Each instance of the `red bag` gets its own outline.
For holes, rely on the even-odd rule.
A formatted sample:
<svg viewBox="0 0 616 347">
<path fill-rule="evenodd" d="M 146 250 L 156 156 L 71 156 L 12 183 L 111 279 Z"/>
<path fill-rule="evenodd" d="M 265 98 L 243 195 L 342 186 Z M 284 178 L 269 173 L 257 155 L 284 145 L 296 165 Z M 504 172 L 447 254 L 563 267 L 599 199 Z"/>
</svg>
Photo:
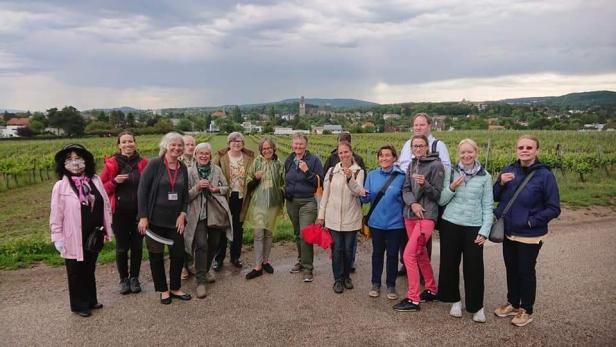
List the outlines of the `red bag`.
<svg viewBox="0 0 616 347">
<path fill-rule="evenodd" d="M 322 226 L 318 224 L 311 224 L 303 228 L 301 232 L 303 240 L 307 243 L 314 245 L 318 245 L 324 249 L 329 249 L 333 243 L 333 239 L 330 233 L 327 229 Z"/>
</svg>

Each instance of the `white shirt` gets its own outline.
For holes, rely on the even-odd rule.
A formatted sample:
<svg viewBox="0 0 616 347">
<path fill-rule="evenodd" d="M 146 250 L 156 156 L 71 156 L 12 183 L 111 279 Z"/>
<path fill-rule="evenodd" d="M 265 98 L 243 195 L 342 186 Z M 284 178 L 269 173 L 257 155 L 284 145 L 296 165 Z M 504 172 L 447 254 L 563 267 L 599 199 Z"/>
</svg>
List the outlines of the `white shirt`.
<svg viewBox="0 0 616 347">
<path fill-rule="evenodd" d="M 414 156 L 411 150 L 411 140 L 409 140 L 403 145 L 398 161 L 400 168 L 406 172 Z M 439 154 L 439 157 L 446 170 L 451 168 L 451 163 L 449 153 L 446 145 L 443 141 L 439 140 L 436 146 L 436 149 Z M 430 152 L 432 148 L 432 143 L 437 139 L 431 134 L 428 136 L 429 146 Z"/>
</svg>

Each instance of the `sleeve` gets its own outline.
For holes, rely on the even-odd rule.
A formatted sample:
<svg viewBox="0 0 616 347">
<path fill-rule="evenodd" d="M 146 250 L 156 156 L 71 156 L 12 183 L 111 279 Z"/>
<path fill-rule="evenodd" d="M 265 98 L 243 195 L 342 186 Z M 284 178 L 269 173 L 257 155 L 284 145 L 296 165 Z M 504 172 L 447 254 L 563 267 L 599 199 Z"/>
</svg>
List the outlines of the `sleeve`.
<svg viewBox="0 0 616 347">
<path fill-rule="evenodd" d="M 191 171 L 192 170 L 189 170 L 188 175 L 189 189 L 188 194 L 189 202 L 192 202 L 194 199 L 198 197 L 201 192 L 201 190 L 199 190 L 198 184 L 199 180 L 195 178 Z"/>
<path fill-rule="evenodd" d="M 260 182 L 260 180 L 256 179 L 255 174 L 256 171 L 258 171 L 256 167 L 258 160 L 253 160 L 251 164 L 246 173 L 246 184 L 248 191 L 252 191 L 257 187 Z"/>
<path fill-rule="evenodd" d="M 153 181 L 156 170 L 155 166 L 157 161 L 150 161 L 144 170 L 140 178 L 138 188 L 138 218 L 148 218 L 148 209 L 149 195 Z"/>
<path fill-rule="evenodd" d="M 507 186 L 506 184 L 504 185 L 500 185 L 500 180 L 502 173 L 509 172 L 513 171 L 511 167 L 507 167 L 497 174 L 496 182 L 494 183 L 493 188 L 493 200 L 496 202 L 500 202 L 502 193 L 506 190 Z"/>
<path fill-rule="evenodd" d="M 431 170 L 430 179 L 425 180 L 422 190 L 422 194 L 427 196 L 430 200 L 438 202 L 440 198 L 442 187 L 443 189 L 444 173 L 444 169 L 443 165 L 434 165 Z"/>
<path fill-rule="evenodd" d="M 443 165 L 446 169 L 450 169 L 451 167 L 451 162 L 450 157 L 447 146 L 444 142 L 439 140 L 437 144 L 437 149 L 439 153 L 439 158 L 440 158 Z"/>
<path fill-rule="evenodd" d="M 332 166 L 333 158 L 334 155 L 332 153 L 327 159 L 324 164 L 323 167 L 323 172 L 327 173 Z"/>
<path fill-rule="evenodd" d="M 413 203 L 417 202 L 417 198 L 413 192 L 412 191 L 412 184 L 410 176 L 411 175 L 405 174 L 404 185 L 403 183 L 402 192 L 403 201 L 404 201 L 406 205 L 410 205 Z"/>
<path fill-rule="evenodd" d="M 317 219 L 324 219 L 326 206 L 329 198 L 330 192 L 331 194 L 330 172 L 334 168 L 330 168 L 326 174 L 324 179 L 323 186 L 323 195 L 319 204 L 319 207 Z"/>
<path fill-rule="evenodd" d="M 316 155 L 312 155 L 313 158 L 312 163 L 312 167 L 309 167 L 309 170 L 305 173 L 305 177 L 308 182 L 312 184 L 315 188 L 316 190 L 317 185 L 317 181 L 316 176 L 320 176 L 319 177 L 322 183 L 323 181 L 323 168 L 319 159 Z"/>
<path fill-rule="evenodd" d="M 117 164 L 114 157 L 107 160 L 106 161 L 100 177 L 104 188 L 108 195 L 114 194 L 116 189 L 117 184 L 114 179 L 117 174 Z"/>
<path fill-rule="evenodd" d="M 439 202 L 438 202 L 440 206 L 444 206 L 448 204 L 455 195 L 455 192 L 450 190 L 450 183 L 452 180 L 452 178 L 455 179 L 453 170 L 444 170 L 445 176 L 443 182 L 443 186 L 440 197 Z"/>
<path fill-rule="evenodd" d="M 480 229 L 478 233 L 486 238 L 489 236 L 491 228 L 493 221 L 493 205 L 494 203 L 491 185 L 492 178 L 488 173 L 484 183 L 482 198 L 482 224 Z"/>
<path fill-rule="evenodd" d="M 182 195 L 183 195 L 182 207 L 181 211 L 188 215 L 189 197 L 189 180 L 187 166 L 184 164 L 182 164 L 182 173 L 184 177 L 185 181 L 185 183 L 183 186 L 183 191 Z"/>
<path fill-rule="evenodd" d="M 559 191 L 555 177 L 552 172 L 549 172 L 545 177 L 543 188 L 543 209 L 528 218 L 531 227 L 542 225 L 547 225 L 549 221 L 559 216 L 561 211 L 560 206 L 560 202 Z"/>
<path fill-rule="evenodd" d="M 60 197 L 60 186 L 62 181 L 57 181 L 53 188 L 52 192 L 50 210 L 50 224 L 51 238 L 52 242 L 64 240 L 63 226 L 64 212 L 64 205 Z"/>
<path fill-rule="evenodd" d="M 359 196 L 362 187 L 364 182 L 364 176 L 365 171 L 362 169 L 360 169 L 356 177 L 354 173 L 353 176 L 348 180 L 347 184 L 349 188 L 354 194 L 355 195 Z"/>
<path fill-rule="evenodd" d="M 411 154 L 410 145 L 411 141 L 407 140 L 403 146 L 401 150 L 399 160 L 398 158 L 399 166 L 404 172 L 406 172 L 412 158 Z"/>
<path fill-rule="evenodd" d="M 372 180 L 370 175 L 368 174 L 365 180 L 364 185 L 364 189 L 369 193 L 364 197 L 360 197 L 360 201 L 363 203 L 368 203 L 372 202 L 376 194 L 376 193 L 371 190 Z"/>
<path fill-rule="evenodd" d="M 228 192 L 228 183 L 220 167 L 217 167 L 218 174 L 218 178 L 216 181 L 218 182 L 214 182 L 215 186 L 219 188 L 221 192 L 215 193 L 221 195 L 226 196 Z"/>
</svg>

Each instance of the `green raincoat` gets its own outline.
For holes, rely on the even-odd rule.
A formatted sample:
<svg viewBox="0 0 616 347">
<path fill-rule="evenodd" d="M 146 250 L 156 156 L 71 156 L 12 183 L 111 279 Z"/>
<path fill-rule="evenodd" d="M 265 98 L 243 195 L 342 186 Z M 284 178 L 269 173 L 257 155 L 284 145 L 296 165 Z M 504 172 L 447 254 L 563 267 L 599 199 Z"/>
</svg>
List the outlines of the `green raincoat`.
<svg viewBox="0 0 616 347">
<path fill-rule="evenodd" d="M 248 189 L 252 192 L 247 218 L 248 224 L 254 229 L 266 229 L 274 232 L 278 216 L 282 214 L 284 203 L 284 168 L 282 163 L 278 159 L 272 160 L 267 160 L 260 154 L 253 162 L 246 174 L 247 184 Z M 263 177 L 258 181 L 255 177 L 255 171 L 264 171 Z"/>
</svg>

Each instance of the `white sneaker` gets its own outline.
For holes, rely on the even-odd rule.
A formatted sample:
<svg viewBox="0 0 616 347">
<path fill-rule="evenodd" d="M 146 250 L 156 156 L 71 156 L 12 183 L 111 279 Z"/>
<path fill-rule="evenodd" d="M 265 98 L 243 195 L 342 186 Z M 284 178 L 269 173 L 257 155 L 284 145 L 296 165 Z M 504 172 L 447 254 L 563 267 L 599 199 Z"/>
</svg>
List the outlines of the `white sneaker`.
<svg viewBox="0 0 616 347">
<path fill-rule="evenodd" d="M 484 312 L 484 308 L 482 307 L 481 309 L 473 314 L 473 321 L 480 323 L 485 323 L 486 321 L 485 313 Z"/>
<path fill-rule="evenodd" d="M 462 317 L 462 306 L 461 301 L 459 301 L 452 304 L 449 314 L 454 317 L 458 318 Z"/>
</svg>

